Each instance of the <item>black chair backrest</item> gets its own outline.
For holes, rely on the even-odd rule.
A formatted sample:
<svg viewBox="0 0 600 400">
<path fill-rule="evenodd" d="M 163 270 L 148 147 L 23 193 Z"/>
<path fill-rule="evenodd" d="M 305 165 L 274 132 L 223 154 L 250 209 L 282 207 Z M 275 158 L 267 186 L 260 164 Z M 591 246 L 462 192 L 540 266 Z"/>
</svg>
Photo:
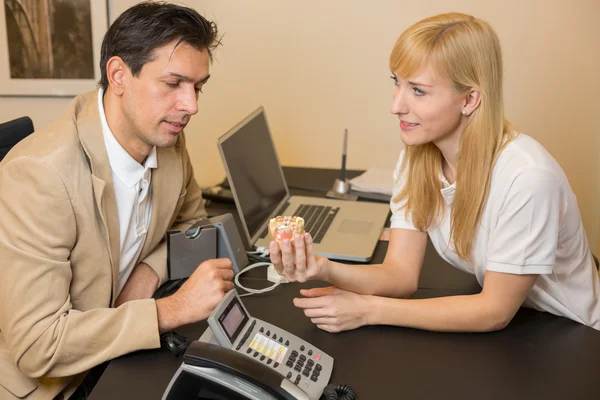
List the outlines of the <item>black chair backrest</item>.
<svg viewBox="0 0 600 400">
<path fill-rule="evenodd" d="M 0 124 L 0 162 L 11 149 L 11 148 L 34 131 L 32 120 L 28 117 L 23 117 L 4 123 Z"/>
</svg>

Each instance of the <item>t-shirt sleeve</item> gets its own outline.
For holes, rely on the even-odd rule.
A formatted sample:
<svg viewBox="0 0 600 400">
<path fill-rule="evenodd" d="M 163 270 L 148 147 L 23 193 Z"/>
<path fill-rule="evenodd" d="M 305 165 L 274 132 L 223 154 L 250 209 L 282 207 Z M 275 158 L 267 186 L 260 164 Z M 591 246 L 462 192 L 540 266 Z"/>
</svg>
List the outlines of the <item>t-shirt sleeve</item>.
<svg viewBox="0 0 600 400">
<path fill-rule="evenodd" d="M 399 201 L 397 200 L 398 196 L 405 184 L 405 178 L 401 170 L 402 161 L 405 154 L 405 150 L 401 151 L 393 176 L 394 185 L 392 198 L 390 202 L 390 206 L 392 214 L 390 225 L 391 228 L 399 228 L 413 230 L 418 230 L 413 224 L 410 212 L 406 212 L 404 208 L 406 202 L 405 200 Z"/>
<path fill-rule="evenodd" d="M 498 216 L 495 226 L 491 227 L 491 232 L 489 238 L 487 256 L 487 270 L 498 272 L 518 274 L 551 274 L 555 261 L 561 216 L 565 207 L 565 202 L 560 180 L 552 171 L 540 168 L 526 168 L 517 173 L 508 190 Z"/>
</svg>

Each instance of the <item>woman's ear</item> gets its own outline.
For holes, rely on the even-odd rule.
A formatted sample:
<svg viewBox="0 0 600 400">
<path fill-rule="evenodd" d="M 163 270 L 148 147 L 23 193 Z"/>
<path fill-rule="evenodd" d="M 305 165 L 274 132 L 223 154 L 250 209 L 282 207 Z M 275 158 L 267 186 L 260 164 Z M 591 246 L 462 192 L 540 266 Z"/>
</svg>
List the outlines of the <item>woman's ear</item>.
<svg viewBox="0 0 600 400">
<path fill-rule="evenodd" d="M 124 61 L 118 56 L 114 56 L 108 60 L 106 67 L 106 72 L 109 86 L 114 93 L 119 96 L 123 94 L 127 77 L 128 68 Z"/>
<path fill-rule="evenodd" d="M 461 113 L 465 116 L 469 116 L 476 110 L 480 103 L 481 99 L 481 93 L 478 89 L 474 88 L 468 92 L 465 98 L 465 102 Z"/>
</svg>

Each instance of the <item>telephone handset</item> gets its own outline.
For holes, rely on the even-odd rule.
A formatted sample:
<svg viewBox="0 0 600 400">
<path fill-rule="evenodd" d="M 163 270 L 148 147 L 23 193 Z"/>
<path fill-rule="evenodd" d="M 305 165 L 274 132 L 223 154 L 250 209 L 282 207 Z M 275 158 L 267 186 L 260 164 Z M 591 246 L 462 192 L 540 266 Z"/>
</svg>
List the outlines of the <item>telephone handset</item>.
<svg viewBox="0 0 600 400">
<path fill-rule="evenodd" d="M 329 382 L 333 367 L 333 358 L 309 343 L 284 330 L 264 321 L 251 317 L 235 290 L 231 290 L 222 300 L 208 319 L 209 327 L 197 342 L 192 343 L 185 354 L 183 363 L 172 379 L 163 396 L 163 400 L 201 398 L 219 400 L 223 399 L 286 400 L 296 399 L 309 400 L 318 400 Z"/>
<path fill-rule="evenodd" d="M 185 356 L 182 373 L 204 375 L 206 379 L 217 380 L 215 383 L 225 386 L 239 386 L 243 388 L 245 397 L 240 397 L 240 393 L 235 393 L 235 389 L 230 388 L 217 393 L 221 395 L 227 394 L 226 398 L 230 400 L 232 393 L 236 398 L 245 399 L 277 400 L 282 399 L 288 400 L 303 399 L 309 400 L 309 397 L 290 381 L 281 377 L 276 371 L 240 353 L 215 344 L 196 341 L 189 346 Z M 189 384 L 182 392 L 176 385 L 171 390 L 167 399 L 182 399 L 187 397 L 181 396 L 190 390 Z M 197 397 L 191 395 L 189 399 L 204 398 L 200 390 L 198 390 Z M 201 389 L 201 381 L 197 389 Z M 186 385 L 179 385 L 181 389 Z"/>
</svg>

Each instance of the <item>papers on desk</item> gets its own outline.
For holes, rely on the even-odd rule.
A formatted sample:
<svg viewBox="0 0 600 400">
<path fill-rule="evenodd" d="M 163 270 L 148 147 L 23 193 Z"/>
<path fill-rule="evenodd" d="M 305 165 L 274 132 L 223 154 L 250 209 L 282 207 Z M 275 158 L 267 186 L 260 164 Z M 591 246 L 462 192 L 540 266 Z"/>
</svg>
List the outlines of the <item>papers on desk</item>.
<svg viewBox="0 0 600 400">
<path fill-rule="evenodd" d="M 370 168 L 362 174 L 350 180 L 351 188 L 355 192 L 375 193 L 392 196 L 393 188 L 393 170 L 389 169 L 375 168 Z"/>
</svg>

